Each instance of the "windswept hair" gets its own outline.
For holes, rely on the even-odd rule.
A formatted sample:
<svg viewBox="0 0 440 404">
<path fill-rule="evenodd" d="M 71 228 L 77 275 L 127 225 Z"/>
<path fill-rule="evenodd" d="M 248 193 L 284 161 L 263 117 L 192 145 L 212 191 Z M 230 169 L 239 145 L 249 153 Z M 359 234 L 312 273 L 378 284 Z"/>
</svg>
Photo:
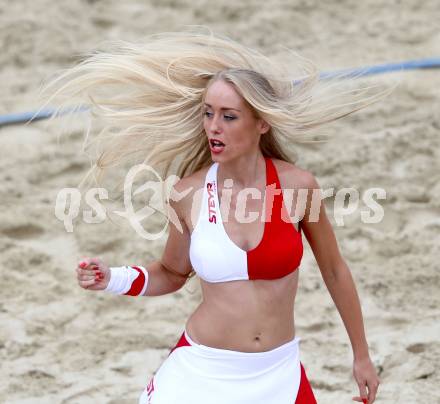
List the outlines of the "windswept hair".
<svg viewBox="0 0 440 404">
<path fill-rule="evenodd" d="M 270 124 L 271 129 L 260 141 L 260 147 L 264 156 L 295 162 L 292 147 L 296 142 L 309 142 L 316 128 L 354 112 L 376 101 L 384 95 L 384 91 L 368 94 L 372 87 L 359 85 L 350 90 L 337 79 L 324 82 L 319 79 L 319 71 L 313 63 L 287 48 L 283 55 L 290 57 L 290 62 L 278 61 L 226 37 L 198 27 L 191 27 L 185 31 L 160 33 L 149 36 L 140 43 L 113 41 L 104 43 L 101 48 L 88 55 L 77 65 L 61 73 L 44 87 L 42 93 L 51 95 L 48 102 L 59 99 L 57 113 L 68 103 L 77 102 L 75 109 L 90 107 L 93 117 L 100 118 L 105 125 L 95 139 L 90 140 L 87 132 L 86 145 L 98 144 L 97 158 L 88 174 L 101 171 L 125 161 L 141 160 L 159 170 L 164 178 L 171 174 L 184 177 L 212 163 L 207 138 L 203 128 L 203 103 L 207 86 L 216 79 L 232 83 L 255 113 Z"/>
<path fill-rule="evenodd" d="M 362 86 L 351 77 L 349 81 L 336 78 L 323 82 L 315 64 L 286 48 L 283 53 L 291 61 L 282 61 L 267 57 L 258 52 L 231 39 L 196 27 L 184 31 L 162 33 L 149 36 L 140 43 L 117 41 L 106 42 L 101 48 L 88 55 L 77 65 L 61 73 L 43 88 L 42 95 L 49 94 L 47 103 L 58 100 L 57 113 L 62 112 L 67 104 L 77 103 L 71 112 L 87 107 L 91 109 L 91 115 L 103 123 L 102 130 L 91 141 L 88 136 L 94 132 L 88 128 L 85 139 L 85 148 L 95 146 L 96 158 L 82 183 L 90 176 L 98 180 L 105 169 L 125 162 L 136 163 L 143 162 L 155 168 L 165 180 L 172 173 L 181 178 L 212 164 L 208 141 L 203 126 L 204 99 L 208 86 L 217 79 L 231 83 L 256 115 L 269 123 L 270 129 L 260 140 L 260 148 L 264 156 L 295 163 L 293 145 L 297 142 L 314 141 L 315 130 L 325 124 L 357 111 L 387 95 L 390 91 L 372 91 L 376 86 Z M 161 203 L 165 212 L 169 196 L 163 188 Z M 186 277 L 190 278 L 196 273 L 192 270 Z"/>
</svg>

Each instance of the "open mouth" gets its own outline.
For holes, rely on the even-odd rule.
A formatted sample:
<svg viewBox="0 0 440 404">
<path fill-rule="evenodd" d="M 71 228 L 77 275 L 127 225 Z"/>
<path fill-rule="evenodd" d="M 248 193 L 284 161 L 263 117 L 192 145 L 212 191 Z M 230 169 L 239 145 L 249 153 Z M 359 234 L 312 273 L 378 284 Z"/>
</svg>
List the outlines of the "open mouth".
<svg viewBox="0 0 440 404">
<path fill-rule="evenodd" d="M 217 151 L 222 151 L 225 146 L 226 145 L 222 142 L 218 140 L 214 139 L 210 139 L 209 142 L 212 150 Z"/>
</svg>

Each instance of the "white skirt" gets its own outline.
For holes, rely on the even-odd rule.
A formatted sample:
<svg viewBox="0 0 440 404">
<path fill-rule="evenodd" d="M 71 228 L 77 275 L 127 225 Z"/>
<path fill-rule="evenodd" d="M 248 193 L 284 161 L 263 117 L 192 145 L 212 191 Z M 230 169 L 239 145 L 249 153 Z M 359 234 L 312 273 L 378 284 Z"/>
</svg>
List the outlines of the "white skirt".
<svg viewBox="0 0 440 404">
<path fill-rule="evenodd" d="M 315 404 L 316 401 L 300 360 L 299 349 L 299 337 L 269 351 L 259 352 L 244 352 L 215 348 L 195 343 L 185 330 L 176 345 L 162 364 L 149 381 L 139 400 L 139 404 L 264 404 L 272 403 L 281 404 Z"/>
</svg>

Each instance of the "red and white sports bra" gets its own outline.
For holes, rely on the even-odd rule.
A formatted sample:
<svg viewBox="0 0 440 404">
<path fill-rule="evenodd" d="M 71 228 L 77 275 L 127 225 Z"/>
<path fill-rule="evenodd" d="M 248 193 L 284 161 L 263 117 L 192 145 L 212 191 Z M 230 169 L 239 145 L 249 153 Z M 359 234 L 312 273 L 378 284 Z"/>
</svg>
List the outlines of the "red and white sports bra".
<svg viewBox="0 0 440 404">
<path fill-rule="evenodd" d="M 237 280 L 276 279 L 286 276 L 298 268 L 302 258 L 303 252 L 301 229 L 297 230 L 291 221 L 285 221 L 281 218 L 289 218 L 288 214 L 283 202 L 282 192 L 272 192 L 273 198 L 272 213 L 268 201 L 268 187 L 281 190 L 279 179 L 274 164 L 270 158 L 265 157 L 266 165 L 266 192 L 265 197 L 266 219 L 272 214 L 271 219 L 266 221 L 263 236 L 258 246 L 248 251 L 241 249 L 229 238 L 224 228 L 219 206 L 219 201 L 217 189 L 217 177 L 218 163 L 214 163 L 209 169 L 206 176 L 200 213 L 195 227 L 191 235 L 190 249 L 189 253 L 192 266 L 199 277 L 208 282 L 223 282 Z M 283 209 L 285 215 L 281 215 Z"/>
</svg>

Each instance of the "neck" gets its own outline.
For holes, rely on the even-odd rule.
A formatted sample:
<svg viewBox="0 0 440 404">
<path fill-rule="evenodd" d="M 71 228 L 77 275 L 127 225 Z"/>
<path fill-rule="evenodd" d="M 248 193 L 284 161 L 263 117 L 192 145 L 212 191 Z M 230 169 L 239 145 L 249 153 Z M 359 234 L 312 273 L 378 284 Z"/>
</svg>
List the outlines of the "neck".
<svg viewBox="0 0 440 404">
<path fill-rule="evenodd" d="M 241 188 L 254 187 L 265 178 L 266 164 L 263 154 L 259 151 L 258 153 L 255 153 L 250 156 L 242 156 L 233 160 L 219 164 L 217 176 L 218 176 L 218 184 L 223 184 L 225 179 L 232 179 L 233 181 L 234 187 Z"/>
</svg>

